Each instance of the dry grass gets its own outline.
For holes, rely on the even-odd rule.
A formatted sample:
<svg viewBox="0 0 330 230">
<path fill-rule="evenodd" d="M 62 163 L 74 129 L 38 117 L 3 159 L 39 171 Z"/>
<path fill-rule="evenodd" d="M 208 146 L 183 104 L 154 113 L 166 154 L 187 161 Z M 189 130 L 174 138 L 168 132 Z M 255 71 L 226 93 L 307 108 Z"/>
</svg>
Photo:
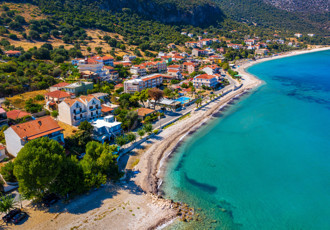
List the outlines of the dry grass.
<svg viewBox="0 0 330 230">
<path fill-rule="evenodd" d="M 59 126 L 64 129 L 63 133 L 65 138 L 71 136 L 75 133 L 76 133 L 78 129 L 76 127 L 72 126 L 69 125 L 62 122 L 58 121 Z"/>
<path fill-rule="evenodd" d="M 14 95 L 16 96 L 5 98 L 8 99 L 13 106 L 17 109 L 21 109 L 20 110 L 24 109 L 25 103 L 27 100 L 32 98 L 33 99 L 38 95 L 44 95 L 49 91 L 45 90 L 37 90 L 39 91 L 35 91 L 27 92 L 22 94 Z M 41 101 L 35 101 L 35 103 L 43 105 L 45 104 L 45 101 L 43 100 Z"/>
<path fill-rule="evenodd" d="M 111 37 L 116 39 L 124 44 L 123 36 L 115 33 L 111 33 L 100 30 L 94 29 L 87 29 L 86 31 L 87 35 L 92 37 L 92 41 L 86 40 L 87 45 L 81 45 L 81 51 L 83 55 L 90 55 L 90 52 L 87 51 L 87 47 L 91 47 L 91 52 L 96 53 L 95 48 L 97 47 L 101 47 L 104 54 L 109 54 L 112 48 L 103 40 L 102 41 L 103 36 L 107 35 Z M 16 34 L 18 38 L 18 40 L 9 39 L 7 35 L 0 36 L 0 39 L 4 38 L 8 40 L 11 44 L 17 46 L 21 46 L 25 51 L 34 47 L 40 48 L 44 43 L 51 43 L 54 47 L 58 47 L 62 45 L 67 49 L 73 48 L 73 44 L 65 44 L 62 40 L 58 38 L 52 37 L 47 41 L 32 41 L 24 39 L 22 35 L 18 32 L 13 30 L 9 30 L 9 33 Z M 47 18 L 47 16 L 42 14 L 41 10 L 36 6 L 30 4 L 22 3 L 5 3 L 9 8 L 16 11 L 16 15 L 20 15 L 24 17 L 27 22 L 33 19 L 38 20 Z M 116 48 L 114 53 L 118 56 L 122 56 L 128 54 L 133 54 L 136 46 L 130 46 L 125 43 L 126 49 L 125 51 Z M 27 35 L 29 31 L 27 26 L 23 26 Z M 1 8 L 0 8 L 0 14 L 5 11 Z M 183 50 L 183 46 L 178 49 Z M 143 58 L 149 59 L 147 56 Z"/>
</svg>

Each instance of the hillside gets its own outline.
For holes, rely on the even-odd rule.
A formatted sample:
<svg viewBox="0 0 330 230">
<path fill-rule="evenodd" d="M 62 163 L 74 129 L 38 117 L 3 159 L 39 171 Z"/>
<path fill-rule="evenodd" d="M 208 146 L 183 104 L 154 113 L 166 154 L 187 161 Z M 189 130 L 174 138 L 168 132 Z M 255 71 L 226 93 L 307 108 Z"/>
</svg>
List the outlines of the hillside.
<svg viewBox="0 0 330 230">
<path fill-rule="evenodd" d="M 305 8 L 305 12 L 304 14 L 297 12 L 288 12 L 285 8 L 275 7 L 275 2 L 283 2 L 287 0 L 218 0 L 214 0 L 226 14 L 230 18 L 239 22 L 244 22 L 248 24 L 254 24 L 266 28 L 272 28 L 282 30 L 288 30 L 298 32 L 311 32 L 326 35 L 330 35 L 330 29 L 329 14 L 313 14 L 313 10 L 310 8 Z M 300 2 L 305 2 L 305 0 L 301 0 Z M 322 0 L 314 0 L 318 2 Z"/>
<path fill-rule="evenodd" d="M 329 1 L 327 0 L 276 0 L 263 0 L 268 3 L 269 3 L 277 8 L 292 12 L 298 12 L 317 13 L 325 13 L 329 12 Z"/>
<path fill-rule="evenodd" d="M 282 2 L 284 5 L 285 0 L 215 0 L 138 0 L 84 0 L 80 1 L 76 0 L 49 0 L 34 0 L 45 12 L 56 13 L 55 11 L 68 10 L 89 13 L 98 11 L 102 12 L 100 15 L 104 14 L 104 11 L 120 14 L 124 13 L 129 15 L 136 14 L 143 19 L 148 20 L 155 20 L 165 24 L 186 25 L 190 25 L 202 27 L 215 26 L 221 26 L 224 21 L 228 18 L 238 22 L 246 23 L 249 25 L 255 25 L 267 28 L 282 30 L 289 30 L 295 32 L 303 32 L 329 35 L 330 31 L 329 19 L 328 14 L 313 14 L 312 7 L 305 15 L 298 12 L 290 12 L 275 5 L 275 2 Z M 324 4 L 317 5 L 321 8 Z M 320 2 L 325 0 L 313 0 Z M 304 4 L 301 8 L 308 5 Z M 310 9 L 306 6 L 305 9 Z"/>
</svg>

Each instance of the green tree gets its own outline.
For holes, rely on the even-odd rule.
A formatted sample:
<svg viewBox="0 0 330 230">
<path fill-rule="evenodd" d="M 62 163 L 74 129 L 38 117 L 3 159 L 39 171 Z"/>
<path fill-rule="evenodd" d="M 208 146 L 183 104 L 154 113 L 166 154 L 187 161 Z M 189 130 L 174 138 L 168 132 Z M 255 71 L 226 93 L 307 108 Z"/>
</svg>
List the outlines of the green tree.
<svg viewBox="0 0 330 230">
<path fill-rule="evenodd" d="M 123 136 L 117 136 L 115 139 L 115 143 L 120 146 L 122 146 L 126 144 L 127 143 L 127 139 Z"/>
<path fill-rule="evenodd" d="M 137 140 L 136 139 L 136 135 L 133 133 L 128 133 L 126 136 L 127 140 L 130 142 Z"/>
<path fill-rule="evenodd" d="M 13 170 L 14 172 L 14 163 L 11 161 L 10 161 L 4 165 L 0 170 L 0 172 L 4 179 L 5 180 L 8 182 L 17 182 L 17 178 L 15 176 Z"/>
<path fill-rule="evenodd" d="M 79 126 L 78 125 L 79 130 L 86 131 L 86 132 L 91 134 L 93 131 L 93 127 L 88 121 L 84 121 L 82 122 L 81 122 Z"/>
<path fill-rule="evenodd" d="M 140 137 L 142 138 L 145 134 L 145 130 L 143 129 L 139 129 L 137 132 Z"/>
<path fill-rule="evenodd" d="M 39 199 L 43 197 L 46 192 L 54 192 L 56 186 L 55 181 L 59 180 L 61 176 L 62 163 L 63 163 L 65 155 L 63 147 L 56 141 L 45 137 L 29 141 L 20 151 L 17 156 L 14 163 L 14 173 L 19 183 L 19 192 L 28 199 L 35 198 Z"/>
<path fill-rule="evenodd" d="M 53 110 L 51 113 L 51 116 L 55 118 L 59 115 L 58 111 L 57 110 Z"/>
<path fill-rule="evenodd" d="M 112 154 L 114 147 L 107 144 L 103 144 L 93 141 L 92 141 L 87 144 L 86 149 L 86 153 L 84 157 L 80 162 L 80 164 L 83 170 L 84 176 L 85 185 L 89 188 L 98 187 L 102 184 L 106 183 L 107 179 L 117 179 L 119 174 L 118 167 L 116 161 L 117 156 Z"/>
<path fill-rule="evenodd" d="M 152 124 L 148 123 L 147 123 L 145 124 L 144 124 L 143 128 L 145 131 L 146 132 L 150 134 L 152 133 Z"/>
<path fill-rule="evenodd" d="M 5 213 L 7 214 L 9 211 L 15 207 L 16 203 L 14 200 L 14 198 L 8 195 L 6 195 L 1 197 L 0 206 L 0 212 Z"/>
</svg>

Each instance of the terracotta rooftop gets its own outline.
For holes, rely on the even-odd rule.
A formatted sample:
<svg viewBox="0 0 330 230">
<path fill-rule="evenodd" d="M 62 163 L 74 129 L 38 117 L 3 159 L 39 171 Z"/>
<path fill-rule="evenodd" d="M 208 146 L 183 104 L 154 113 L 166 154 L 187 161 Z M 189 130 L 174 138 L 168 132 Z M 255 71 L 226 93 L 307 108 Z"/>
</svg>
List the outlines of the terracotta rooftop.
<svg viewBox="0 0 330 230">
<path fill-rule="evenodd" d="M 110 107 L 105 105 L 101 105 L 101 112 L 103 113 L 107 113 L 113 111 L 113 108 Z"/>
<path fill-rule="evenodd" d="M 164 77 L 161 75 L 157 75 L 149 77 L 148 77 L 141 79 L 144 81 L 146 81 L 159 78 Z"/>
<path fill-rule="evenodd" d="M 50 87 L 64 87 L 68 85 L 69 85 L 71 84 L 66 82 L 63 82 L 56 84 Z"/>
<path fill-rule="evenodd" d="M 7 117 L 8 119 L 12 119 L 14 120 L 22 118 L 26 116 L 33 116 L 30 113 L 19 110 L 13 110 L 8 112 L 7 113 Z"/>
<path fill-rule="evenodd" d="M 35 120 L 16 125 L 11 126 L 11 127 L 21 139 L 26 138 L 29 140 L 35 139 L 55 132 L 62 131 L 63 129 L 59 126 L 57 122 L 49 116 L 47 116 Z"/>
<path fill-rule="evenodd" d="M 171 65 L 166 68 L 180 68 L 180 65 Z"/>
<path fill-rule="evenodd" d="M 138 116 L 142 116 L 143 117 L 156 111 L 151 109 L 145 108 L 140 108 L 137 110 Z"/>
<path fill-rule="evenodd" d="M 95 96 L 91 95 L 86 95 L 88 96 L 83 95 L 78 98 L 73 99 L 67 98 L 62 101 L 64 102 L 70 106 L 70 107 L 77 101 L 78 101 L 85 104 L 90 101 L 94 98 L 97 100 L 98 100 Z"/>
<path fill-rule="evenodd" d="M 5 52 L 7 54 L 19 54 L 22 52 L 20 51 L 10 50 Z"/>
<path fill-rule="evenodd" d="M 44 94 L 47 96 L 54 98 L 70 98 L 71 96 L 71 94 L 64 91 L 58 90 Z"/>
<path fill-rule="evenodd" d="M 198 76 L 195 78 L 200 79 L 209 79 L 207 80 L 211 79 L 216 78 L 214 77 L 216 76 L 212 75 L 203 74 Z"/>
</svg>

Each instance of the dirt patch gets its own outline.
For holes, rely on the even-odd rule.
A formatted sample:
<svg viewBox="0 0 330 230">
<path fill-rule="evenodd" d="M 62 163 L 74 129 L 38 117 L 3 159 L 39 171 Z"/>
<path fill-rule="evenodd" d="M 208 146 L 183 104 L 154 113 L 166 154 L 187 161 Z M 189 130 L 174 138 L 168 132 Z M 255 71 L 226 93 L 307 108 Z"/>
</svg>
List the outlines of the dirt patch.
<svg viewBox="0 0 330 230">
<path fill-rule="evenodd" d="M 25 102 L 29 99 L 33 99 L 38 95 L 43 95 L 43 96 L 49 91 L 45 90 L 37 90 L 39 91 L 35 91 L 27 92 L 22 94 L 14 95 L 16 96 L 5 98 L 8 99 L 13 106 L 17 109 L 24 110 Z M 45 104 L 45 102 L 44 100 L 40 101 L 35 100 L 34 103 L 40 104 L 43 105 Z"/>
</svg>

